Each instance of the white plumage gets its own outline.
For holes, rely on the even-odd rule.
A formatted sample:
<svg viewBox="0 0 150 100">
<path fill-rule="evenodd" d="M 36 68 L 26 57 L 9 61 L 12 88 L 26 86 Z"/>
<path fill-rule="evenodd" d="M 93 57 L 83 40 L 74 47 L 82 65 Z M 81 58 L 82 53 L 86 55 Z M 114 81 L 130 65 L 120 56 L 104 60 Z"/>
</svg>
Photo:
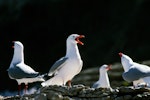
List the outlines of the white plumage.
<svg viewBox="0 0 150 100">
<path fill-rule="evenodd" d="M 110 83 L 107 71 L 111 69 L 111 65 L 107 65 L 106 64 L 102 65 L 99 69 L 99 80 L 93 84 L 92 88 L 108 88 L 112 89 L 110 85 Z"/>
<path fill-rule="evenodd" d="M 19 41 L 14 41 L 14 52 L 12 60 L 10 66 L 7 71 L 8 71 L 8 74 L 10 78 L 16 80 L 18 84 L 19 88 L 18 86 L 19 91 L 18 89 L 18 94 L 20 94 L 21 84 L 24 83 L 25 83 L 25 93 L 28 86 L 28 83 L 32 83 L 38 81 L 43 81 L 41 82 L 45 81 L 41 75 L 39 75 L 39 72 L 37 72 L 29 66 L 24 63 L 24 51 L 23 51 L 24 49 L 23 44 Z"/>
<path fill-rule="evenodd" d="M 133 82 L 133 84 L 135 88 L 140 86 L 141 85 L 145 84 L 145 86 L 150 86 L 150 67 L 146 65 L 137 63 L 133 61 L 130 57 L 122 53 L 119 53 L 119 55 L 121 58 L 121 62 L 124 69 L 124 74 L 123 72 L 122 76 L 124 80 L 129 82 Z"/>
<path fill-rule="evenodd" d="M 77 43 L 83 45 L 83 43 L 78 39 L 83 38 L 84 38 L 84 35 L 72 34 L 67 38 L 66 43 L 66 54 L 65 56 L 61 58 L 53 64 L 48 73 L 49 77 L 50 76 L 54 75 L 55 76 L 51 78 L 41 84 L 42 86 L 57 85 L 66 85 L 67 81 L 68 83 L 68 85 L 71 86 L 71 81 L 74 77 L 75 75 L 79 74 L 82 68 L 83 64 L 83 62 L 80 55 L 78 48 Z"/>
</svg>

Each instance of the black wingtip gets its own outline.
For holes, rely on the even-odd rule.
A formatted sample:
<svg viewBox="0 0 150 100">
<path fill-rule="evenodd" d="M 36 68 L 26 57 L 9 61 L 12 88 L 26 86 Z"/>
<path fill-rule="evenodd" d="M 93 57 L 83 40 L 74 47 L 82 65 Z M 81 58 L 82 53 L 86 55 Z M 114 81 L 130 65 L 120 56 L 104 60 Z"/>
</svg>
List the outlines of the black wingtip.
<svg viewBox="0 0 150 100">
<path fill-rule="evenodd" d="M 43 80 L 47 80 L 51 78 L 53 76 L 48 76 L 48 73 L 43 74 L 41 76 L 45 79 Z"/>
</svg>

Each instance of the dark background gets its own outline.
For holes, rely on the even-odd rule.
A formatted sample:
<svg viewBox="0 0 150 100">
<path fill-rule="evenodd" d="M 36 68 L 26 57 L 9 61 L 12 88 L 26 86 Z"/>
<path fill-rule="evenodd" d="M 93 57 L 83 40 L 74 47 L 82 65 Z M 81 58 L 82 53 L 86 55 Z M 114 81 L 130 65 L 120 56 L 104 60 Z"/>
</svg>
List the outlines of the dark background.
<svg viewBox="0 0 150 100">
<path fill-rule="evenodd" d="M 71 34 L 83 34 L 86 38 L 81 40 L 86 44 L 83 46 L 79 45 L 80 53 L 84 63 L 83 70 L 90 67 L 99 66 L 105 63 L 107 64 L 111 63 L 120 62 L 120 59 L 118 55 L 120 51 L 132 57 L 134 61 L 141 61 L 150 59 L 150 38 L 149 34 L 150 30 L 150 11 L 149 0 L 1 0 L 0 3 L 0 91 L 7 90 L 17 90 L 17 84 L 15 80 L 11 80 L 8 76 L 7 70 L 9 67 L 13 54 L 13 49 L 11 48 L 13 44 L 12 41 L 17 40 L 22 42 L 24 46 L 25 63 L 29 65 L 34 69 L 39 72 L 44 73 L 48 72 L 51 66 L 56 60 L 65 55 L 66 47 L 66 38 Z"/>
</svg>

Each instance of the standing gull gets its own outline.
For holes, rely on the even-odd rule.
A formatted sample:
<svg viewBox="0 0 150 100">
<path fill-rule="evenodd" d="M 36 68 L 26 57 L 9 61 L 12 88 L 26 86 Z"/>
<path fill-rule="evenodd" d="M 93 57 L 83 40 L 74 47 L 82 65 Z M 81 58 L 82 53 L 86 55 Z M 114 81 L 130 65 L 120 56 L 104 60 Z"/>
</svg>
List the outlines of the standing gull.
<svg viewBox="0 0 150 100">
<path fill-rule="evenodd" d="M 107 71 L 111 69 L 111 65 L 107 65 L 106 64 L 102 65 L 99 69 L 99 80 L 93 84 L 92 88 L 110 88 L 111 90 L 111 88 L 108 75 Z"/>
<path fill-rule="evenodd" d="M 41 75 L 39 75 L 39 72 L 34 71 L 32 68 L 24 63 L 24 52 L 23 50 L 24 48 L 22 43 L 18 41 L 14 41 L 14 52 L 12 60 L 10 66 L 7 71 L 8 71 L 8 74 L 10 78 L 16 80 L 18 84 L 18 93 L 20 96 L 21 84 L 24 83 L 25 83 L 25 94 L 28 87 L 28 83 L 32 83 L 37 81 L 41 81 L 41 82 L 45 81 Z"/>
<path fill-rule="evenodd" d="M 79 74 L 82 68 L 83 64 L 83 62 L 80 55 L 78 48 L 77 43 L 83 45 L 83 43 L 78 39 L 83 38 L 84 38 L 84 35 L 72 34 L 67 38 L 66 43 L 66 54 L 65 56 L 61 58 L 52 65 L 48 73 L 48 76 L 50 76 L 54 75 L 55 76 L 51 78 L 46 81 L 41 84 L 42 86 L 57 85 L 66 85 L 67 82 L 68 84 L 68 86 L 71 87 L 71 81 L 74 77 L 75 75 Z"/>
<path fill-rule="evenodd" d="M 150 86 L 150 67 L 146 65 L 137 63 L 133 61 L 130 57 L 120 52 L 119 55 L 121 58 L 121 62 L 124 69 L 124 74 L 123 72 L 122 76 L 124 80 L 129 82 L 133 82 L 133 84 L 135 88 L 140 86 L 142 83 L 142 85 L 144 84 L 148 86 Z"/>
</svg>

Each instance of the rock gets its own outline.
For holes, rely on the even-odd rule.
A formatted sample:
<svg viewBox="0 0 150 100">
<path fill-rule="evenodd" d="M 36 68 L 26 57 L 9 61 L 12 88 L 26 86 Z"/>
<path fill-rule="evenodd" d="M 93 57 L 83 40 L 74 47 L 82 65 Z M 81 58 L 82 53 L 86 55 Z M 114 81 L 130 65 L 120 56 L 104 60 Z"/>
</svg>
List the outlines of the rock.
<svg viewBox="0 0 150 100">
<path fill-rule="evenodd" d="M 35 96 L 35 100 L 47 100 L 47 95 L 44 93 L 40 93 L 39 95 Z"/>
<path fill-rule="evenodd" d="M 34 93 L 34 94 L 19 96 L 5 97 L 0 97 L 6 100 L 132 100 L 150 100 L 150 89 L 148 88 L 138 88 L 136 89 L 130 86 L 125 86 L 114 88 L 112 92 L 110 89 L 104 88 L 98 88 L 96 89 L 88 87 L 90 86 L 78 85 L 74 85 L 71 87 L 64 86 L 60 86 L 54 85 L 55 86 L 43 87 L 39 89 L 40 90 Z"/>
<path fill-rule="evenodd" d="M 129 95 L 125 95 L 124 98 L 124 100 L 131 100 L 132 98 L 132 96 L 128 94 Z"/>
<path fill-rule="evenodd" d="M 50 91 L 49 93 L 48 91 L 47 98 L 47 99 L 52 100 L 63 100 L 63 97 L 61 93 L 54 92 Z"/>
</svg>

